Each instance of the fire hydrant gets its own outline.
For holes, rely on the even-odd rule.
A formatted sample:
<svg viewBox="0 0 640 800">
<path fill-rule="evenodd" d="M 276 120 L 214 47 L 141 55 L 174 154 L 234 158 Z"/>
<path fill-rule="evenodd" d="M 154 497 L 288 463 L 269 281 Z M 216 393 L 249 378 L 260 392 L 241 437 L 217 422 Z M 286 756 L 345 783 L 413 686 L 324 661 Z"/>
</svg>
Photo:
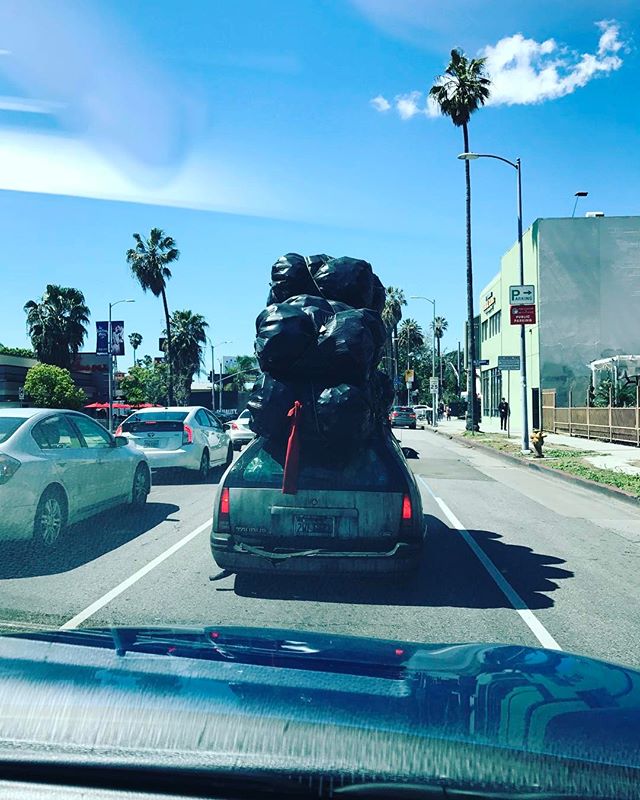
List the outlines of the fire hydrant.
<svg viewBox="0 0 640 800">
<path fill-rule="evenodd" d="M 531 438 L 531 443 L 533 446 L 535 451 L 534 458 L 544 458 L 543 454 L 542 449 L 546 435 L 542 429 L 538 430 L 537 429 L 532 432 Z"/>
</svg>

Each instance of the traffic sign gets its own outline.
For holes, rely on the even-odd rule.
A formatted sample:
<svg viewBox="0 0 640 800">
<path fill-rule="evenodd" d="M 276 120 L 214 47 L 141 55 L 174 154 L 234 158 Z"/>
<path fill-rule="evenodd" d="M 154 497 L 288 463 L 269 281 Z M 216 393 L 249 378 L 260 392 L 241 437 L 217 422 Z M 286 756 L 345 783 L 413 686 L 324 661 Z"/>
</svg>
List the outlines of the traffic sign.
<svg viewBox="0 0 640 800">
<path fill-rule="evenodd" d="M 509 301 L 510 305 L 535 305 L 535 285 L 511 285 L 509 288 Z"/>
<path fill-rule="evenodd" d="M 498 369 L 505 371 L 516 371 L 520 369 L 520 356 L 516 355 L 517 356 L 498 356 Z"/>
<path fill-rule="evenodd" d="M 437 393 L 439 388 L 439 381 L 437 377 L 431 377 L 429 380 L 430 391 L 432 395 L 433 394 Z"/>
<path fill-rule="evenodd" d="M 19 386 L 18 389 L 18 397 L 19 401 L 24 401 L 25 397 L 25 395 L 24 386 Z"/>
<path fill-rule="evenodd" d="M 412 369 L 407 369 L 404 374 L 405 380 L 406 383 L 410 383 L 413 382 L 414 378 L 414 370 Z"/>
<path fill-rule="evenodd" d="M 536 324 L 536 305 L 510 305 L 510 323 L 513 325 L 527 325 Z"/>
<path fill-rule="evenodd" d="M 394 380 L 395 388 L 401 388 L 402 386 L 402 379 L 398 376 L 396 376 Z"/>
<path fill-rule="evenodd" d="M 473 361 L 473 365 L 477 367 L 480 366 L 486 366 L 490 363 L 489 359 L 476 359 Z"/>
</svg>

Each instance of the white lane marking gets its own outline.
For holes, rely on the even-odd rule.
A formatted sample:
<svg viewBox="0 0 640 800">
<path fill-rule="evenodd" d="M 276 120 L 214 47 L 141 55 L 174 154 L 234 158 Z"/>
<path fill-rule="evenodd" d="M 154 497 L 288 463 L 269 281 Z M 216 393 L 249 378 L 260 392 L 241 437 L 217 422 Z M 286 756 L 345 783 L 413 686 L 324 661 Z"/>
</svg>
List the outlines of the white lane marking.
<svg viewBox="0 0 640 800">
<path fill-rule="evenodd" d="M 433 498 L 454 527 L 459 533 L 516 611 L 543 647 L 556 650 L 562 650 L 560 646 L 544 626 L 528 607 L 526 603 L 504 577 L 474 538 L 462 524 L 443 500 L 435 494 L 431 488 L 421 476 L 417 474 L 417 477 Z"/>
<path fill-rule="evenodd" d="M 76 628 L 86 620 L 126 590 L 202 532 L 210 527 L 212 523 L 212 518 L 210 518 L 140 569 L 77 614 L 61 626 L 61 630 Z"/>
</svg>

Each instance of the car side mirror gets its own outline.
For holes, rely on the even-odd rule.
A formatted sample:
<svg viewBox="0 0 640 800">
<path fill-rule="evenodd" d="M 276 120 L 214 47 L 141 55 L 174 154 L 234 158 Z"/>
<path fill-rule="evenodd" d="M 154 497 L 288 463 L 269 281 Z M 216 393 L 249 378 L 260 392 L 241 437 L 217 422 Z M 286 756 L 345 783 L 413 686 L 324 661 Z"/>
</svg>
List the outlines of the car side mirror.
<svg viewBox="0 0 640 800">
<path fill-rule="evenodd" d="M 128 445 L 129 441 L 127 437 L 121 436 L 116 436 L 114 440 L 115 443 L 115 447 L 123 447 Z"/>
</svg>

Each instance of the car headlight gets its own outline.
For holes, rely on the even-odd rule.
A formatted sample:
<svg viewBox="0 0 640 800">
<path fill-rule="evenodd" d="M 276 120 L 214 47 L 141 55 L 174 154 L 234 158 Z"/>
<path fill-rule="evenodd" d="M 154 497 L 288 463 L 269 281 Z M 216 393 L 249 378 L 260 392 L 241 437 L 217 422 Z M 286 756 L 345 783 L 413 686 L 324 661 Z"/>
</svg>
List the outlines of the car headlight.
<svg viewBox="0 0 640 800">
<path fill-rule="evenodd" d="M 5 454 L 0 454 L 0 484 L 6 483 L 15 473 L 21 465 L 20 461 Z"/>
</svg>

